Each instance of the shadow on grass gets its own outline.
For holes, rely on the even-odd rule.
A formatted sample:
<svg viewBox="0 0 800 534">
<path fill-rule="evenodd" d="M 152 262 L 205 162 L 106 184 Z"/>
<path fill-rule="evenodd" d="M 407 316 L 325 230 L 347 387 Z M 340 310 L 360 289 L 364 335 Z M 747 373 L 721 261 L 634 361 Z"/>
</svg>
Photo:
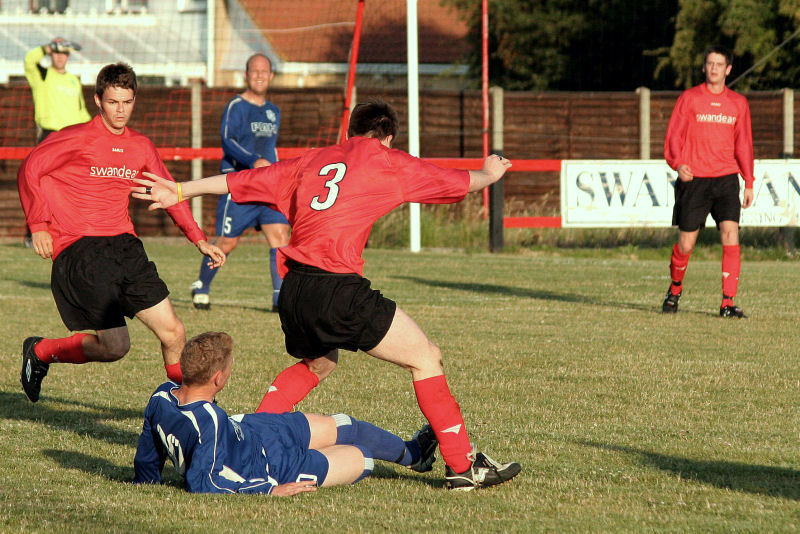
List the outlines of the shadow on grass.
<svg viewBox="0 0 800 534">
<path fill-rule="evenodd" d="M 84 402 L 44 396 L 35 404 L 30 402 L 23 392 L 0 391 L 0 418 L 25 421 L 48 425 L 54 429 L 88 435 L 113 444 L 134 445 L 138 439 L 138 434 L 112 427 L 102 422 L 108 420 L 141 420 L 143 411 L 108 407 Z M 70 405 L 81 409 L 69 409 Z"/>
<path fill-rule="evenodd" d="M 652 466 L 664 471 L 676 474 L 682 478 L 712 485 L 724 489 L 796 500 L 800 500 L 800 471 L 793 469 L 735 462 L 698 460 L 675 456 L 666 455 L 631 447 L 588 441 L 580 442 L 580 444 L 597 448 L 625 453 L 637 457 L 642 464 Z"/>
<path fill-rule="evenodd" d="M 132 465 L 128 466 L 118 466 L 104 458 L 84 454 L 79 452 L 61 450 L 47 449 L 42 451 L 45 456 L 53 460 L 66 469 L 76 469 L 91 474 L 101 476 L 111 481 L 120 482 L 131 482 L 134 475 L 134 471 Z"/>
<path fill-rule="evenodd" d="M 410 471 L 407 473 L 400 472 L 390 467 L 384 466 L 376 463 L 376 464 L 370 478 L 393 480 L 401 480 L 424 484 L 434 488 L 444 488 L 444 479 L 432 479 L 428 477 L 424 477 Z M 408 470 L 405 468 L 398 468 L 401 469 Z"/>
<path fill-rule="evenodd" d="M 115 482 L 129 483 L 133 480 L 134 470 L 132 466 L 119 466 L 102 457 L 93 456 L 73 451 L 47 449 L 42 451 L 44 455 L 53 460 L 66 469 L 76 469 L 86 473 L 103 477 L 110 481 Z M 401 479 L 426 484 L 435 488 L 443 488 L 444 480 L 425 478 L 409 474 L 402 474 L 384 466 L 376 465 L 371 477 L 381 479 Z M 163 485 L 183 490 L 183 481 L 174 471 L 169 460 L 163 471 Z"/>
<path fill-rule="evenodd" d="M 426 279 L 410 276 L 395 276 L 391 278 L 409 281 L 433 287 L 481 293 L 492 293 L 507 296 L 545 300 L 589 304 L 599 306 L 626 309 L 630 309 L 661 314 L 660 303 L 663 297 L 659 295 L 654 302 L 654 305 L 623 302 L 611 299 L 602 299 L 590 296 L 572 293 L 561 293 L 557 292 L 491 284 L 454 282 Z M 698 311 L 689 311 L 685 313 L 703 315 L 714 315 L 716 314 Z"/>
<path fill-rule="evenodd" d="M 44 282 L 40 282 L 29 280 L 21 280 L 17 278 L 7 277 L 3 277 L 2 280 L 4 281 L 15 282 L 19 285 L 25 287 L 36 289 L 40 289 L 50 291 L 51 285 L 49 281 Z"/>
<path fill-rule="evenodd" d="M 227 308 L 245 310 L 249 310 L 271 314 L 273 313 L 271 307 L 264 307 L 232 302 L 220 302 L 216 301 L 212 303 L 212 308 Z M 171 293 L 170 298 L 171 302 L 178 307 L 193 311 L 193 305 L 191 299 L 179 298 L 175 298 Z M 208 310 L 195 310 L 199 313 L 208 313 Z M 277 318 L 277 313 L 274 314 Z"/>
</svg>

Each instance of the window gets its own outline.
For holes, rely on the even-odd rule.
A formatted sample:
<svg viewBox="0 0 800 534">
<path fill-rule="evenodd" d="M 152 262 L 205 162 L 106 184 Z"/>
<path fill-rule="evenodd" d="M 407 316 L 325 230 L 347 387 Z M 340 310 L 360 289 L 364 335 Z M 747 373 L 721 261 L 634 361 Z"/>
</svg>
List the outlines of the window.
<svg viewBox="0 0 800 534">
<path fill-rule="evenodd" d="M 177 0 L 177 5 L 179 13 L 199 13 L 206 12 L 207 6 L 207 0 Z"/>
<path fill-rule="evenodd" d="M 105 8 L 107 13 L 139 13 L 146 12 L 148 7 L 148 0 L 105 0 Z"/>
<path fill-rule="evenodd" d="M 69 6 L 69 0 L 31 0 L 30 5 L 31 12 L 43 14 L 58 13 L 64 13 Z"/>
</svg>

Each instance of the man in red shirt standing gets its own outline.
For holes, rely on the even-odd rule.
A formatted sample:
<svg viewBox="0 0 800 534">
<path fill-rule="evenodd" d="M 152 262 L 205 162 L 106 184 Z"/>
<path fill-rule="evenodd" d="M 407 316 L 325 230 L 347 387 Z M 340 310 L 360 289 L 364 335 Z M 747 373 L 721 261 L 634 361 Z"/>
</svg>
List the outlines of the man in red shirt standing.
<svg viewBox="0 0 800 534">
<path fill-rule="evenodd" d="M 481 171 L 443 169 L 390 147 L 399 127 L 395 111 L 384 102 L 376 101 L 355 106 L 345 143 L 311 151 L 297 158 L 277 162 L 268 167 L 231 173 L 185 183 L 180 191 L 173 182 L 148 174 L 153 180 L 133 179 L 145 187 L 133 187 L 133 197 L 155 201 L 150 209 L 170 207 L 186 198 L 204 194 L 230 194 L 235 202 L 268 204 L 286 215 L 293 229 L 289 245 L 278 250 L 279 270 L 284 277 L 278 307 L 288 353 L 302 361 L 287 368 L 274 380 L 257 411 L 277 413 L 289 411 L 337 367 L 339 349 L 362 350 L 372 356 L 399 365 L 410 372 L 419 407 L 432 426 L 446 465 L 446 486 L 451 489 L 468 490 L 500 484 L 516 476 L 522 467 L 517 463 L 499 464 L 476 450 L 469 440 L 460 409 L 450 391 L 444 375 L 441 351 L 397 304 L 370 287 L 370 281 L 363 277 L 363 252 L 374 221 L 405 202 L 452 203 L 501 179 L 511 162 L 496 155 L 488 156 Z"/>
<path fill-rule="evenodd" d="M 705 82 L 684 92 L 678 99 L 669 122 L 664 147 L 665 158 L 670 167 L 678 172 L 678 180 L 675 184 L 675 198 L 673 224 L 679 227 L 679 241 L 673 248 L 670 265 L 671 283 L 662 306 L 662 313 L 676 313 L 682 292 L 682 281 L 699 233 L 710 213 L 719 229 L 723 248 L 722 267 L 722 300 L 719 313 L 721 317 L 746 317 L 733 300 L 737 292 L 740 271 L 739 222 L 741 208 L 748 208 L 753 202 L 754 163 L 750 111 L 746 98 L 726 87 L 725 82 L 732 69 L 732 52 L 722 47 L 714 46 L 705 50 L 703 71 L 706 77 Z M 742 203 L 739 198 L 739 174 L 746 183 Z"/>
<path fill-rule="evenodd" d="M 137 85 L 134 71 L 127 65 L 120 63 L 105 66 L 97 76 L 95 100 L 100 114 L 89 122 L 65 128 L 50 135 L 30 153 L 21 166 L 18 175 L 19 195 L 33 239 L 33 249 L 43 258 L 52 258 L 51 289 L 64 324 L 72 331 L 95 330 L 95 334 L 78 333 L 62 339 L 27 338 L 24 342 L 21 380 L 25 393 L 32 402 L 38 401 L 42 381 L 52 363 L 84 363 L 92 361 L 114 361 L 123 357 L 131 347 L 125 317 L 138 317 L 159 338 L 168 378 L 181 382 L 179 359 L 185 340 L 185 331 L 168 298 L 169 291 L 145 253 L 142 243 L 136 236 L 128 211 L 131 180 L 143 171 L 151 171 L 171 178 L 151 140 L 126 126 L 133 112 Z M 220 249 L 207 243 L 205 235 L 195 222 L 185 202 L 170 208 L 169 214 L 184 233 L 215 266 L 223 265 L 225 257 Z"/>
</svg>

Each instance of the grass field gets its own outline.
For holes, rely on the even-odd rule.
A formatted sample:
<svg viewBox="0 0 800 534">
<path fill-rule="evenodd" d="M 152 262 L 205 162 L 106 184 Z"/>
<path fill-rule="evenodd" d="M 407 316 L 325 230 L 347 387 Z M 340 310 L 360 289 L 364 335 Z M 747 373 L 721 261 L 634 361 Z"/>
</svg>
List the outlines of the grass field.
<svg viewBox="0 0 800 534">
<path fill-rule="evenodd" d="M 425 476 L 382 463 L 365 482 L 290 498 L 191 495 L 181 489 L 169 465 L 165 486 L 139 488 L 129 484 L 142 411 L 152 390 L 165 379 L 156 339 L 139 323 L 131 322 L 132 351 L 116 364 L 52 365 L 38 404 L 28 403 L 18 383 L 21 341 L 29 335 L 66 336 L 49 292 L 49 264 L 16 243 L 0 245 L 0 362 L 0 530 L 14 532 L 619 532 L 790 532 L 800 529 L 800 458 L 798 409 L 798 264 L 792 261 L 744 261 L 738 302 L 751 317 L 746 320 L 719 319 L 719 254 L 699 255 L 690 265 L 679 315 L 666 317 L 657 313 L 668 282 L 667 249 L 639 260 L 635 248 L 613 252 L 551 251 L 496 255 L 443 251 L 366 250 L 367 276 L 389 297 L 397 300 L 443 350 L 450 385 L 462 408 L 473 440 L 496 460 L 521 462 L 524 471 L 512 482 L 490 490 L 461 494 L 444 491 L 441 459 Z M 242 244 L 215 282 L 211 313 L 193 310 L 187 294 L 200 260 L 194 248 L 181 240 L 146 240 L 146 248 L 173 292 L 173 302 L 190 335 L 213 329 L 231 332 L 237 343 L 233 379 L 217 400 L 230 414 L 253 410 L 274 375 L 294 360 L 285 354 L 277 315 L 267 312 L 266 246 L 259 243 Z M 406 372 L 361 354 L 342 353 L 339 369 L 300 405 L 305 412 L 345 412 L 409 437 L 423 422 Z"/>
</svg>

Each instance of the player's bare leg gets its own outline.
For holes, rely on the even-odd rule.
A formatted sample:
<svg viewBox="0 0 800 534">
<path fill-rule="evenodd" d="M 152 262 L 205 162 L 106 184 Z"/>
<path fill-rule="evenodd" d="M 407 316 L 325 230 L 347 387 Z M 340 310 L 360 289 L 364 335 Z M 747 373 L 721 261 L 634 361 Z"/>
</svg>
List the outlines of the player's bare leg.
<svg viewBox="0 0 800 534">
<path fill-rule="evenodd" d="M 500 464 L 476 451 L 470 442 L 459 406 L 449 390 L 444 374 L 441 351 L 431 342 L 420 328 L 403 310 L 398 307 L 388 332 L 378 345 L 367 353 L 377 358 L 394 363 L 410 371 L 418 403 L 422 412 L 429 421 L 439 443 L 440 450 L 446 464 L 446 483 L 449 488 L 466 490 L 499 484 L 516 476 L 521 469 L 518 463 Z"/>
<path fill-rule="evenodd" d="M 262 230 L 269 244 L 270 248 L 276 248 L 288 245 L 291 231 L 289 225 L 280 223 L 262 225 Z"/>
<path fill-rule="evenodd" d="M 127 327 L 119 327 L 110 329 L 98 330 L 95 337 L 90 335 L 83 338 L 82 342 L 85 358 L 89 361 L 109 362 L 118 360 L 125 356 L 130 348 L 130 339 Z"/>
<path fill-rule="evenodd" d="M 722 300 L 719 315 L 723 317 L 746 318 L 742 309 L 734 305 L 733 301 L 737 293 L 741 262 L 739 240 L 739 225 L 737 221 L 725 220 L 719 223 L 721 241 L 723 250 L 722 263 Z"/>
<path fill-rule="evenodd" d="M 441 350 L 431 342 L 417 324 L 402 310 L 398 307 L 389 330 L 379 344 L 366 353 L 377 358 L 394 363 L 409 371 L 414 381 L 422 380 L 444 374 Z"/>
<path fill-rule="evenodd" d="M 290 412 L 322 380 L 332 373 L 338 362 L 338 350 L 334 349 L 325 356 L 314 359 L 306 359 L 283 370 L 273 381 L 263 398 L 256 412 L 278 413 Z"/>
<path fill-rule="evenodd" d="M 290 236 L 290 225 L 281 223 L 262 225 L 262 230 L 268 242 L 270 249 L 269 256 L 271 280 L 273 289 L 271 303 L 273 312 L 278 312 L 278 298 L 282 284 L 282 279 L 278 273 L 277 262 L 277 249 L 289 244 Z"/>
<path fill-rule="evenodd" d="M 166 298 L 154 306 L 138 312 L 135 316 L 156 335 L 161 343 L 161 348 L 167 375 L 170 379 L 176 382 L 182 382 L 182 377 L 180 371 L 180 354 L 186 342 L 185 329 L 183 324 L 176 315 L 170 300 Z"/>
<path fill-rule="evenodd" d="M 662 313 L 676 313 L 678 309 L 679 300 L 682 294 L 682 282 L 688 265 L 689 259 L 694 249 L 699 232 L 699 229 L 694 231 L 679 231 L 679 235 L 678 242 L 674 245 L 670 261 L 670 270 L 671 284 L 667 292 L 662 305 Z"/>
<path fill-rule="evenodd" d="M 219 269 L 212 269 L 207 266 L 208 258 L 204 257 L 201 262 L 200 273 L 197 281 L 194 282 L 191 287 L 191 295 L 194 308 L 202 310 L 210 310 L 210 285 L 217 273 Z M 217 238 L 213 243 L 220 248 L 227 257 L 237 246 L 239 241 L 239 237 L 229 237 L 223 236 Z"/>
<path fill-rule="evenodd" d="M 360 449 L 354 446 L 348 445 L 333 445 L 318 450 L 327 458 L 329 464 L 327 476 L 321 485 L 325 487 L 340 485 L 351 484 L 364 477 L 369 475 L 372 471 L 374 464 L 373 458 L 366 458 Z"/>
</svg>

